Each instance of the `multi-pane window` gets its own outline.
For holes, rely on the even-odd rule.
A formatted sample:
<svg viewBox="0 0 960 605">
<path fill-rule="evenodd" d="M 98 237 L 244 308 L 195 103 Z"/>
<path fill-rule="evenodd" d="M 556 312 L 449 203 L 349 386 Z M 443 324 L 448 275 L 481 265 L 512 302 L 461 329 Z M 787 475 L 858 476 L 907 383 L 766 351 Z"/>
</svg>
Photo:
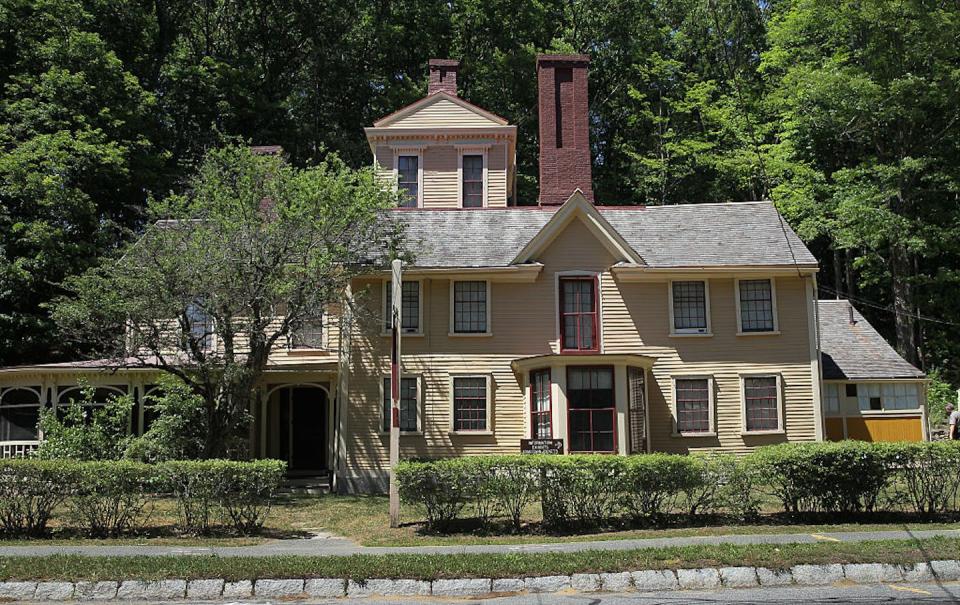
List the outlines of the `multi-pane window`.
<svg viewBox="0 0 960 605">
<path fill-rule="evenodd" d="M 323 348 L 323 330 L 322 319 L 315 319 L 299 322 L 291 327 L 289 342 L 290 349 L 294 350 L 299 349 L 319 349 Z"/>
<path fill-rule="evenodd" d="M 743 377 L 746 432 L 759 431 L 771 431 L 780 430 L 779 397 L 778 379 L 774 376 L 764 376 L 760 377 Z"/>
<path fill-rule="evenodd" d="M 487 281 L 454 281 L 453 286 L 453 333 L 477 333 L 482 334 L 488 332 L 487 317 Z"/>
<path fill-rule="evenodd" d="M 568 367 L 567 373 L 568 423 L 570 452 L 612 452 L 616 451 L 615 426 L 616 410 L 613 381 L 613 368 L 604 366 Z"/>
<path fill-rule="evenodd" d="M 0 395 L 0 441 L 32 441 L 38 438 L 38 424 L 41 405 L 41 387 L 15 387 L 4 390 Z"/>
<path fill-rule="evenodd" d="M 488 430 L 487 423 L 488 402 L 487 397 L 487 379 L 483 377 L 467 377 L 459 376 L 453 378 L 453 430 L 458 432 L 483 431 Z"/>
<path fill-rule="evenodd" d="M 689 433 L 712 433 L 711 418 L 710 386 L 708 378 L 677 378 L 675 382 L 675 399 L 677 432 L 682 434 Z"/>
<path fill-rule="evenodd" d="M 706 287 L 705 281 L 678 281 L 672 283 L 673 323 L 674 332 L 682 334 L 689 333 L 708 333 Z"/>
<path fill-rule="evenodd" d="M 531 439 L 552 439 L 551 373 L 549 369 L 533 371 L 530 376 L 531 388 Z"/>
<path fill-rule="evenodd" d="M 592 277 L 577 278 L 560 278 L 560 310 L 561 350 L 598 351 L 598 329 L 596 286 L 596 280 Z"/>
<path fill-rule="evenodd" d="M 397 158 L 397 167 L 398 191 L 402 194 L 401 207 L 417 207 L 419 196 L 419 156 L 415 155 L 402 155 Z"/>
<path fill-rule="evenodd" d="M 644 369 L 636 367 L 627 367 L 627 387 L 629 443 L 629 454 L 641 453 L 646 451 L 646 400 L 645 373 Z"/>
<path fill-rule="evenodd" d="M 839 385 L 832 383 L 828 383 L 824 385 L 825 406 L 827 412 L 838 413 L 840 410 L 840 396 Z"/>
<path fill-rule="evenodd" d="M 417 383 L 417 377 L 403 377 L 400 382 L 399 421 L 401 432 L 414 432 L 418 431 L 417 420 L 418 402 Z M 382 426 L 383 432 L 389 432 L 392 406 L 391 397 L 391 380 L 388 376 L 383 381 L 383 393 Z"/>
<path fill-rule="evenodd" d="M 760 279 L 756 280 L 739 280 L 740 322 L 742 332 L 770 332 L 775 331 L 775 324 L 773 304 L 773 290 L 771 280 L 767 279 Z"/>
<path fill-rule="evenodd" d="M 401 306 L 401 328 L 404 333 L 418 333 L 420 329 L 420 283 L 416 281 L 403 281 L 402 285 Z M 384 324 L 385 331 L 390 331 L 393 325 L 392 320 L 392 282 L 384 281 L 385 295 Z"/>
<path fill-rule="evenodd" d="M 462 155 L 462 181 L 461 185 L 462 193 L 462 206 L 465 208 L 478 207 L 482 207 L 484 194 L 483 187 L 483 155 Z"/>
<path fill-rule="evenodd" d="M 916 384 L 880 383 L 861 383 L 856 390 L 860 410 L 914 410 L 919 408 L 919 397 Z"/>
<path fill-rule="evenodd" d="M 195 342 L 198 348 L 202 351 L 209 351 L 213 350 L 214 323 L 213 319 L 202 306 L 199 302 L 194 302 L 187 305 L 185 311 L 188 329 L 188 336 L 190 340 Z"/>
</svg>

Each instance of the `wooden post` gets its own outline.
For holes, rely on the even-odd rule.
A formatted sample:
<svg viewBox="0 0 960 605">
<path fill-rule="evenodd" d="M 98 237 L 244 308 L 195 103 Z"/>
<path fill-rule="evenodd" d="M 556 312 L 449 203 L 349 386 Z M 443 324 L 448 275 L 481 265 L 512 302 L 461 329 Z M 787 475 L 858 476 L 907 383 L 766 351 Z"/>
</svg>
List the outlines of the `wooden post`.
<svg viewBox="0 0 960 605">
<path fill-rule="evenodd" d="M 402 301 L 402 262 L 396 258 L 392 263 L 391 297 L 392 303 L 392 339 L 390 384 L 391 388 L 391 418 L 390 427 L 389 470 L 389 495 L 390 525 L 393 529 L 400 526 L 400 506 L 398 486 L 396 476 L 396 467 L 399 461 L 400 423 L 401 365 Z"/>
</svg>

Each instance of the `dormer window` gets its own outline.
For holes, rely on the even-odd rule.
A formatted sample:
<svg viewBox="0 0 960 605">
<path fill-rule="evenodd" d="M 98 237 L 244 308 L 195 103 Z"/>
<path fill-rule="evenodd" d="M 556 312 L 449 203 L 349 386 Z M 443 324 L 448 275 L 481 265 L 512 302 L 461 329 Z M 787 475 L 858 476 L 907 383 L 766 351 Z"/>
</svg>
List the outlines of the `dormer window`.
<svg viewBox="0 0 960 605">
<path fill-rule="evenodd" d="M 399 155 L 397 159 L 397 173 L 398 191 L 402 194 L 402 199 L 400 203 L 400 207 L 418 207 L 420 187 L 420 181 L 419 177 L 420 171 L 420 159 L 418 155 Z"/>
</svg>

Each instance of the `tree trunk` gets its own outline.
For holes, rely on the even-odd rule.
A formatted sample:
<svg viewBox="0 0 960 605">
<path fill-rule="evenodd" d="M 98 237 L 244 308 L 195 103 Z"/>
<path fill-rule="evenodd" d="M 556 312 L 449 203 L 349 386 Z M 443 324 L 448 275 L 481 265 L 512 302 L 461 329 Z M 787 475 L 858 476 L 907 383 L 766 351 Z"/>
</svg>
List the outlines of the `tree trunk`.
<svg viewBox="0 0 960 605">
<path fill-rule="evenodd" d="M 907 361 L 919 367 L 919 345 L 911 280 L 913 273 L 913 264 L 910 253 L 903 245 L 895 243 L 891 248 L 891 261 L 890 265 L 892 281 L 893 303 L 895 314 L 895 326 L 897 350 Z"/>
</svg>

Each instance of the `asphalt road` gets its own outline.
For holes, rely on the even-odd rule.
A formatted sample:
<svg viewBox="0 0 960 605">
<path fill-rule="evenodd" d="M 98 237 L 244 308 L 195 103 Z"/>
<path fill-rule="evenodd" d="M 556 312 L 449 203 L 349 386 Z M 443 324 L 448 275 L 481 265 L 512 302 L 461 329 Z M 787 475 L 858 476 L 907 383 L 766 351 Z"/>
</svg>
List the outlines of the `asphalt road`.
<svg viewBox="0 0 960 605">
<path fill-rule="evenodd" d="M 715 605 L 719 604 L 758 605 L 826 605 L 849 604 L 864 605 L 889 603 L 898 605 L 917 604 L 929 605 L 943 603 L 960 605 L 960 583 L 947 583 L 942 585 L 928 584 L 854 586 L 835 587 L 732 589 L 707 592 L 686 592 L 602 594 L 553 594 L 523 595 L 485 599 L 406 598 L 402 599 L 341 599 L 312 601 L 308 603 L 328 605 L 410 605 L 414 603 L 424 603 L 434 605 L 689 605 Z M 274 605 L 268 600 L 251 600 L 239 602 L 248 605 Z M 276 605 L 290 605 L 291 601 L 279 601 Z M 210 605 L 210 601 L 201 605 Z"/>
</svg>

